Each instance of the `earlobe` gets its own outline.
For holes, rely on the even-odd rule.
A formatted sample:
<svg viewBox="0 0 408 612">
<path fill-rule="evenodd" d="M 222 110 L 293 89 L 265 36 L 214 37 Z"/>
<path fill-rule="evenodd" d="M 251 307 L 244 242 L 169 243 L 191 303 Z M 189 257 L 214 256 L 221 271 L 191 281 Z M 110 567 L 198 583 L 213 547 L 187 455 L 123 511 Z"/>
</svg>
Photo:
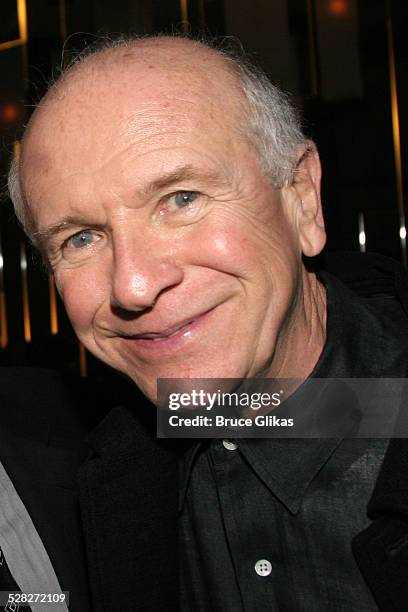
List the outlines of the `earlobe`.
<svg viewBox="0 0 408 612">
<path fill-rule="evenodd" d="M 312 257 L 320 253 L 324 246 L 326 241 L 326 236 L 322 209 L 320 192 L 321 170 L 320 160 L 316 147 L 313 142 L 308 141 L 298 149 L 297 163 L 292 184 L 297 196 L 297 218 L 300 243 L 304 256 Z"/>
<path fill-rule="evenodd" d="M 326 241 L 326 234 L 320 205 L 320 212 L 316 215 L 314 211 L 307 209 L 303 201 L 301 201 L 300 205 L 303 210 L 299 217 L 299 235 L 302 252 L 305 256 L 310 257 L 318 255 L 324 248 Z"/>
</svg>

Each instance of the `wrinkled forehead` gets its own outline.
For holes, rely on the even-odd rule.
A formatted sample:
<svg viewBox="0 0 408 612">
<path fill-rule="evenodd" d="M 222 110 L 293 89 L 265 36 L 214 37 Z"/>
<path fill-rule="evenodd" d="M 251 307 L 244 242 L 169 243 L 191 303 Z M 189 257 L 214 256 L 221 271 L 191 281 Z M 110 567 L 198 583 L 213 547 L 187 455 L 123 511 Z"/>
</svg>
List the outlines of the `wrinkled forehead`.
<svg viewBox="0 0 408 612">
<path fill-rule="evenodd" d="M 23 182 L 27 177 L 27 170 L 44 172 L 49 164 L 67 164 L 91 152 L 97 163 L 109 153 L 108 149 L 118 139 L 133 140 L 156 134 L 159 139 L 162 132 L 181 127 L 207 132 L 213 125 L 217 127 L 220 116 L 224 125 L 238 125 L 244 102 L 235 77 L 224 60 L 212 51 L 193 44 L 157 44 L 149 42 L 136 49 L 115 49 L 87 59 L 73 69 L 53 87 L 32 117 L 24 139 L 22 156 Z"/>
</svg>

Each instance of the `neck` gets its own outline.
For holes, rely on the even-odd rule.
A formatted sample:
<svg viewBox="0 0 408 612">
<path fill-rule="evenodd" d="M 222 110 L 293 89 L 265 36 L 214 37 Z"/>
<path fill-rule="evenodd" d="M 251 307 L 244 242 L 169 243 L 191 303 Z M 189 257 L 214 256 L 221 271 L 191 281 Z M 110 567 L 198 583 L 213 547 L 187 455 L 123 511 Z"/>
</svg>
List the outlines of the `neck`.
<svg viewBox="0 0 408 612">
<path fill-rule="evenodd" d="M 297 379 L 301 382 L 311 374 L 322 352 L 326 339 L 326 308 L 327 304 L 326 291 L 313 272 L 309 272 L 303 269 L 302 280 L 292 313 L 278 341 L 275 356 L 280 356 L 279 362 L 275 363 L 273 369 L 276 373 L 269 373 L 268 377 Z"/>
</svg>

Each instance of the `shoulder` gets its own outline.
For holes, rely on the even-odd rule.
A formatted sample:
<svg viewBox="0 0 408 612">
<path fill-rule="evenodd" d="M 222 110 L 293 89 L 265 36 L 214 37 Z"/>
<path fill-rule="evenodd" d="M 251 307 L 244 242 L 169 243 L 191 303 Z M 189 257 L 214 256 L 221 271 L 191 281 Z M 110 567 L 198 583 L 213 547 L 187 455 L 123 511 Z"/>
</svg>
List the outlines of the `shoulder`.
<svg viewBox="0 0 408 612">
<path fill-rule="evenodd" d="M 397 261 L 388 257 L 374 253 L 346 252 L 342 253 L 324 253 L 318 261 L 318 267 L 327 271 L 337 277 L 350 289 L 363 298 L 371 299 L 376 298 L 393 298 L 399 302 L 403 311 L 408 317 L 408 271 Z"/>
<path fill-rule="evenodd" d="M 88 380 L 70 376 L 56 370 L 29 368 L 5 368 L 0 368 L 0 429 L 4 432 L 8 432 L 49 442 L 51 438 L 63 440 L 83 438 L 104 416 L 109 408 L 101 390 Z"/>
<path fill-rule="evenodd" d="M 360 376 L 389 377 L 403 377 L 407 376 L 408 359 L 408 271 L 396 261 L 378 254 L 346 253 L 326 254 L 319 262 L 319 276 L 328 288 L 328 320 L 332 316 L 342 331 L 342 342 L 348 341 L 354 360 L 358 362 L 355 366 Z"/>
</svg>

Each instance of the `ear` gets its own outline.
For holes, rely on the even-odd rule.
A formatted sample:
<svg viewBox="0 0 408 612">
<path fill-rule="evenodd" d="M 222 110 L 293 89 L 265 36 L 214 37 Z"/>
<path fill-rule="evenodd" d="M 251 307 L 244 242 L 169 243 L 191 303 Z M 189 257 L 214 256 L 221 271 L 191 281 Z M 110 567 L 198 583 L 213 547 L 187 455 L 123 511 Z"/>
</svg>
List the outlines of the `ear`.
<svg viewBox="0 0 408 612">
<path fill-rule="evenodd" d="M 311 141 L 307 141 L 297 150 L 297 161 L 291 186 L 295 193 L 295 202 L 297 206 L 296 214 L 298 230 L 301 248 L 304 255 L 310 257 L 317 255 L 322 251 L 326 241 L 326 235 L 322 210 L 321 201 L 320 185 L 321 179 L 321 166 L 319 156 L 315 144 Z"/>
</svg>

